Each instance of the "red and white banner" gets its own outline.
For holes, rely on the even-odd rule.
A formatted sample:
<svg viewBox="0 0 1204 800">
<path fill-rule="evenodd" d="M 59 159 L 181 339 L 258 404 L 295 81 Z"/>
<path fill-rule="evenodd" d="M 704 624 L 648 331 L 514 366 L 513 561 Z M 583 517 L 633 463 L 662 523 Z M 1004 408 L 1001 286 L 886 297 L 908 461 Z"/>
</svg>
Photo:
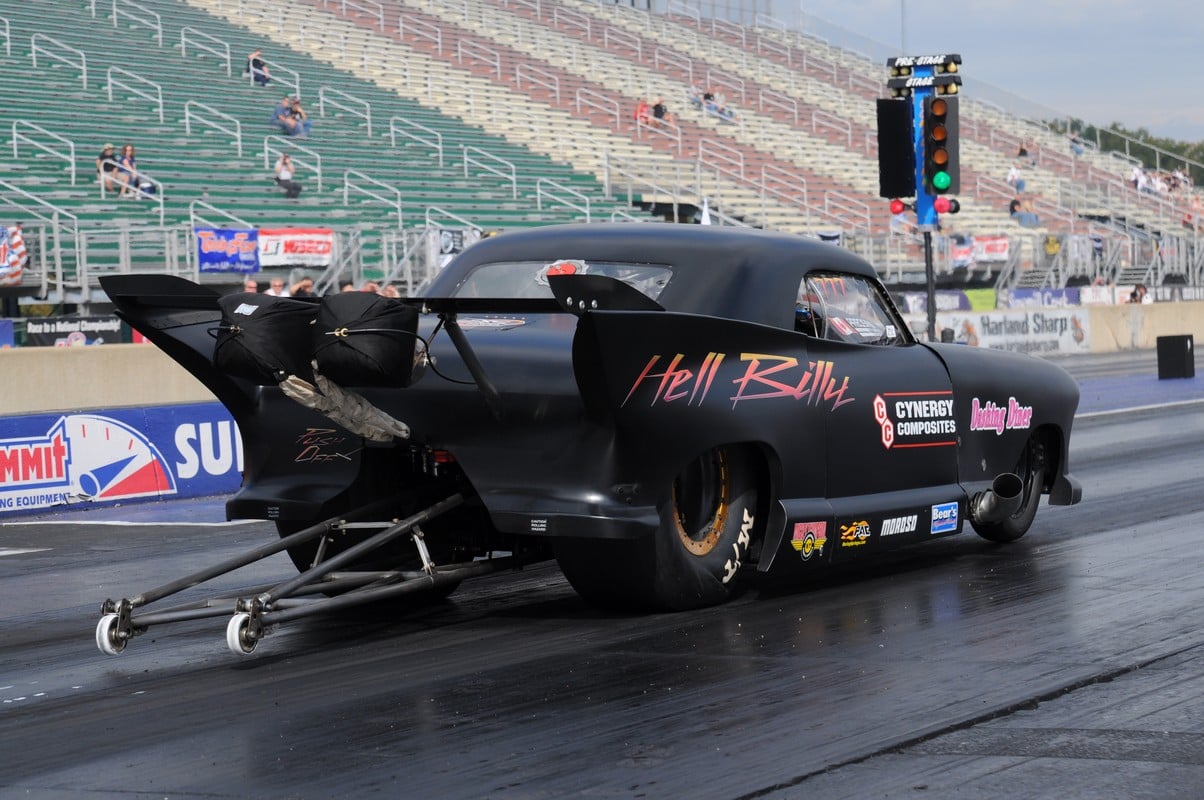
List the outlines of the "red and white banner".
<svg viewBox="0 0 1204 800">
<path fill-rule="evenodd" d="M 1007 236 L 977 236 L 973 238 L 974 248 L 974 262 L 1008 261 L 1009 253 L 1009 241 Z"/>
<path fill-rule="evenodd" d="M 8 228 L 0 228 L 0 285 L 11 286 L 19 285 L 22 279 L 23 269 L 28 259 L 20 225 Z"/>
<path fill-rule="evenodd" d="M 331 264 L 333 257 L 334 233 L 331 229 L 317 228 L 282 228 L 276 229 L 260 228 L 258 233 L 259 267 L 279 267 L 308 266 L 323 267 Z"/>
</svg>

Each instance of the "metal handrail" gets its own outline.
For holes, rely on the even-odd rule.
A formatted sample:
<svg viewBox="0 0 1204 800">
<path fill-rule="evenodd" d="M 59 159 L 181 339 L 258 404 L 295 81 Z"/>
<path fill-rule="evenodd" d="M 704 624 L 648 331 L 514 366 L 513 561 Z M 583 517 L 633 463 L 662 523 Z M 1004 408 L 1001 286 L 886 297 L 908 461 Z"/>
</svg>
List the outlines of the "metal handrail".
<svg viewBox="0 0 1204 800">
<path fill-rule="evenodd" d="M 111 66 L 106 72 L 106 84 L 107 98 L 110 103 L 114 101 L 113 89 L 115 85 L 143 98 L 155 104 L 158 111 L 158 117 L 161 124 L 165 122 L 164 106 L 162 90 L 160 85 L 119 67 Z M 154 95 L 134 85 L 115 79 L 114 74 L 123 75 L 137 82 L 153 87 Z"/>
<path fill-rule="evenodd" d="M 190 35 L 193 39 L 201 39 L 213 42 L 217 46 L 210 46 L 197 41 L 193 41 L 194 48 L 206 51 L 224 60 L 228 77 L 232 77 L 232 64 L 231 49 L 229 44 L 211 35 L 184 25 L 180 30 L 180 43 L 181 57 L 187 57 L 187 47 Z"/>
<path fill-rule="evenodd" d="M 591 222 L 590 198 L 583 193 L 547 178 L 539 178 L 536 187 L 537 209 L 543 211 L 543 200 L 545 196 L 550 200 L 570 208 L 584 213 L 586 223 Z M 583 206 L 573 203 L 555 194 L 546 191 L 544 187 L 550 187 L 583 201 Z"/>
<path fill-rule="evenodd" d="M 402 228 L 404 223 L 402 207 L 402 194 L 396 188 L 356 170 L 348 169 L 344 171 L 343 196 L 343 205 L 350 205 L 350 192 L 355 191 L 392 208 L 397 212 L 398 228 Z M 379 188 L 392 195 L 381 193 L 352 182 L 352 177 L 359 181 Z"/>
<path fill-rule="evenodd" d="M 440 169 L 444 166 L 444 153 L 443 138 L 441 133 L 428 127 L 399 116 L 390 117 L 390 147 L 397 148 L 396 136 L 400 135 L 418 142 L 427 146 L 435 148 Z M 417 134 L 404 130 L 399 126 L 407 126 L 418 129 L 431 137 L 427 139 Z"/>
<path fill-rule="evenodd" d="M 425 226 L 429 228 L 435 227 L 433 215 L 436 215 L 450 219 L 460 223 L 466 227 L 480 232 L 482 230 L 481 226 L 467 219 L 438 207 L 430 206 L 426 208 L 425 219 Z"/>
<path fill-rule="evenodd" d="M 618 101 L 587 88 L 581 87 L 576 90 L 576 113 L 581 116 L 583 106 L 598 110 L 613 118 L 615 129 L 621 127 L 622 115 Z"/>
<path fill-rule="evenodd" d="M 368 102 L 340 90 L 327 86 L 322 86 L 319 90 L 319 114 L 325 117 L 325 108 L 327 104 L 364 119 L 366 124 L 366 135 L 369 139 L 372 135 L 372 125 L 371 106 Z M 363 110 L 359 110 L 356 106 L 348 105 L 336 99 L 330 99 L 329 95 L 344 99 L 348 102 L 362 106 Z"/>
<path fill-rule="evenodd" d="M 135 183 L 130 189 L 136 193 L 135 197 L 151 196 L 157 203 L 158 207 L 159 225 L 165 225 L 165 191 L 163 182 L 137 167 L 134 173 L 130 173 L 130 179 Z M 147 195 L 141 188 L 142 178 L 155 187 L 154 195 Z M 122 171 L 126 171 L 118 159 L 102 159 L 101 164 L 112 164 Z M 108 191 L 102 174 L 100 181 L 101 195 L 102 199 L 107 199 Z"/>
<path fill-rule="evenodd" d="M 512 198 L 517 200 L 517 172 L 515 164 L 500 158 L 488 152 L 478 148 L 466 145 L 461 145 L 461 150 L 463 165 L 463 174 L 465 178 L 469 178 L 469 167 L 470 163 L 487 172 L 496 175 L 509 182 L 512 187 Z M 468 155 L 470 151 L 489 161 L 483 161 L 479 158 L 473 158 Z M 505 169 L 492 166 L 490 161 L 503 165 Z"/>
<path fill-rule="evenodd" d="M 2 23 L 2 29 L 0 29 L 0 35 L 3 35 L 5 52 L 6 57 L 11 57 L 12 53 L 11 46 L 11 41 L 10 24 L 8 18 L 4 17 L 0 17 L 0 23 Z"/>
<path fill-rule="evenodd" d="M 39 51 L 50 58 L 74 67 L 78 67 L 81 71 L 81 80 L 85 90 L 87 86 L 87 60 L 86 55 L 83 51 L 68 45 L 43 33 L 35 33 L 31 36 L 30 43 L 33 68 L 38 69 L 38 62 L 37 58 Z M 40 41 L 50 42 L 61 49 L 79 55 L 79 61 L 77 62 L 37 44 Z"/>
<path fill-rule="evenodd" d="M 398 34 L 404 40 L 408 26 L 412 36 L 428 39 L 433 42 L 437 53 L 441 56 L 443 52 L 442 30 L 439 26 L 417 17 L 413 17 L 405 13 L 398 13 Z"/>
<path fill-rule="evenodd" d="M 132 0 L 113 0 L 112 7 L 112 16 L 114 28 L 119 27 L 119 17 L 124 17 L 136 24 L 143 25 L 155 31 L 158 46 L 162 48 L 164 41 L 162 19 L 158 13 Z M 124 5 L 131 7 L 146 16 L 141 17 L 124 9 Z M 146 18 L 154 19 L 154 23 L 149 22 Z"/>
<path fill-rule="evenodd" d="M 63 160 L 67 162 L 70 176 L 70 184 L 74 186 L 76 181 L 75 145 L 71 140 L 61 135 L 48 130 L 36 124 L 22 120 L 15 120 L 12 125 L 12 147 L 14 160 L 19 159 L 19 142 L 23 141 L 47 154 Z M 23 126 L 29 128 L 47 137 L 67 145 L 67 153 L 60 151 L 33 139 L 19 130 Z"/>
<path fill-rule="evenodd" d="M 243 154 L 241 124 L 236 118 L 193 100 L 185 102 L 184 115 L 186 135 L 192 136 L 191 124 L 194 118 L 203 125 L 234 136 L 237 154 L 241 158 Z M 200 109 L 213 116 L 228 120 L 233 124 L 233 128 L 227 128 L 210 119 L 197 115 L 193 109 Z"/>
<path fill-rule="evenodd" d="M 457 59 L 459 63 L 463 64 L 466 54 L 470 58 L 495 67 L 496 76 L 501 79 L 502 75 L 502 69 L 500 55 L 498 51 L 469 40 L 462 39 L 457 42 Z"/>
<path fill-rule="evenodd" d="M 524 62 L 515 63 L 515 78 L 516 88 L 522 91 L 524 76 L 529 84 L 534 84 L 540 85 L 552 91 L 558 104 L 561 99 L 559 78 L 555 74 Z"/>
<path fill-rule="evenodd" d="M 271 168 L 271 154 L 283 155 L 287 150 L 277 147 L 272 147 L 272 142 L 278 142 L 287 146 L 290 151 L 296 151 L 304 153 L 312 159 L 312 163 L 305 159 L 291 158 L 297 165 L 314 173 L 317 181 L 317 192 L 321 192 L 323 188 L 323 175 L 321 154 L 314 150 L 299 144 L 294 139 L 275 135 L 269 135 L 264 137 L 263 152 L 263 167 L 266 171 Z"/>
</svg>

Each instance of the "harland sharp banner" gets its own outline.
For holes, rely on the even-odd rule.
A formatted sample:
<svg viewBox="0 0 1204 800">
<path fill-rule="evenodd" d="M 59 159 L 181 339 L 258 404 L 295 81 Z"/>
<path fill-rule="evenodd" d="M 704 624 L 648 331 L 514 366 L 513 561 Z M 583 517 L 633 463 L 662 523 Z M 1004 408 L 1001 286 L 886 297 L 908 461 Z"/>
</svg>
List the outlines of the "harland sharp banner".
<svg viewBox="0 0 1204 800">
<path fill-rule="evenodd" d="M 258 271 L 257 230 L 202 227 L 197 226 L 194 230 L 197 240 L 197 262 L 200 273 L 236 272 L 241 273 L 253 273 Z"/>
<path fill-rule="evenodd" d="M 193 497 L 232 492 L 240 485 L 243 458 L 241 438 L 229 413 L 218 402 L 137 409 L 118 409 L 65 414 L 49 414 L 1 418 L 0 424 L 0 516 L 83 503 L 109 503 L 173 497 Z"/>
<path fill-rule="evenodd" d="M 987 313 L 937 312 L 937 330 L 953 329 L 955 342 L 976 346 L 1020 352 L 1069 354 L 1089 352 L 1089 317 L 1082 309 L 1043 308 L 1026 311 L 993 312 Z"/>
<path fill-rule="evenodd" d="M 331 229 L 319 228 L 261 228 L 258 232 L 258 262 L 261 267 L 285 267 L 302 266 L 325 267 L 332 263 L 333 256 L 334 234 Z"/>
</svg>

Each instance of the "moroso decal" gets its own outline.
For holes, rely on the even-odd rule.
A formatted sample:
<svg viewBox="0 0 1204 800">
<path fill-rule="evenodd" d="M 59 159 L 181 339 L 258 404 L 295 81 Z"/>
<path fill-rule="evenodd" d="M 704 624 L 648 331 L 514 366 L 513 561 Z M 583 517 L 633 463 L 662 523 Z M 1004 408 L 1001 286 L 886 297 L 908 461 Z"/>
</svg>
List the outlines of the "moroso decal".
<svg viewBox="0 0 1204 800">
<path fill-rule="evenodd" d="M 872 404 L 875 420 L 881 428 L 881 443 L 885 449 L 897 449 L 956 445 L 957 428 L 953 413 L 952 391 L 933 391 L 929 392 L 885 392 L 875 396 Z"/>
<path fill-rule="evenodd" d="M 811 522 L 795 523 L 793 530 L 791 544 L 794 549 L 799 552 L 801 559 L 805 561 L 810 559 L 814 555 L 822 556 L 824 547 L 826 543 L 826 522 Z"/>
<path fill-rule="evenodd" d="M 1033 410 L 1031 406 L 1021 406 L 1014 397 L 1009 397 L 1006 407 L 1001 407 L 990 401 L 982 402 L 976 396 L 971 403 L 970 431 L 993 431 L 1000 436 L 1006 429 L 1011 430 L 1030 429 Z"/>
<path fill-rule="evenodd" d="M 871 530 L 867 520 L 861 520 L 840 526 L 842 548 L 855 547 L 864 545 L 871 536 Z"/>
<path fill-rule="evenodd" d="M 957 531 L 959 523 L 959 506 L 957 501 L 931 506 L 931 534 Z"/>
<path fill-rule="evenodd" d="M 897 534 L 915 532 L 917 528 L 918 515 L 913 514 L 906 516 L 885 519 L 882 524 L 880 535 L 884 537 Z"/>
<path fill-rule="evenodd" d="M 41 507 L 85 499 L 98 500 L 128 499 L 176 493 L 176 482 L 169 465 L 154 444 L 138 430 L 118 420 L 98 415 L 79 414 L 62 416 L 41 436 L 0 440 L 0 509 Z"/>
<path fill-rule="evenodd" d="M 795 357 L 754 353 L 741 353 L 740 361 L 746 364 L 743 375 L 730 381 L 735 388 L 730 397 L 733 409 L 742 401 L 787 398 L 815 406 L 826 407 L 833 411 L 856 398 L 845 395 L 849 387 L 849 377 L 843 376 L 838 380 L 833 362 L 824 360 L 806 362 L 806 367 Z M 622 404 L 626 406 L 643 386 L 653 387 L 649 405 L 676 403 L 701 406 L 713 387 L 717 374 L 727 357 L 724 353 L 709 352 L 695 369 L 684 366 L 685 354 L 678 353 L 658 372 L 661 355 L 653 355 L 632 384 Z"/>
</svg>

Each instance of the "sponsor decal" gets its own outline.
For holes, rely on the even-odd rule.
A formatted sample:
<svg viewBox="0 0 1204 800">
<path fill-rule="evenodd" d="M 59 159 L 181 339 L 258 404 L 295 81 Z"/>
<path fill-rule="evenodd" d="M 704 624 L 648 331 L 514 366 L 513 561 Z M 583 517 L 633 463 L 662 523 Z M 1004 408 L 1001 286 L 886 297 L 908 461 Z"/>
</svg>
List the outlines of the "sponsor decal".
<svg viewBox="0 0 1204 800">
<path fill-rule="evenodd" d="M 198 270 L 203 273 L 226 272 L 254 273 L 260 269 L 258 229 L 247 229 L 195 227 L 194 232 L 196 237 Z"/>
<path fill-rule="evenodd" d="M 174 496 L 189 497 L 224 493 L 236 489 L 241 481 L 242 457 L 241 437 L 227 411 L 218 403 L 135 409 L 118 409 L 66 415 L 38 415 L 2 418 L 7 436 L 0 441 L 0 513 L 18 513 L 78 502 L 107 503 Z"/>
<path fill-rule="evenodd" d="M 807 561 L 814 555 L 822 556 L 824 547 L 826 543 L 826 522 L 808 522 L 798 523 L 794 525 L 791 542 L 792 547 L 799 553 L 802 560 Z"/>
<path fill-rule="evenodd" d="M 931 506 L 931 533 L 935 534 L 957 531 L 959 524 L 959 504 L 954 502 L 935 505 Z"/>
<path fill-rule="evenodd" d="M 537 276 L 536 281 L 543 285 L 548 285 L 548 276 L 561 276 L 568 275 L 587 274 L 589 270 L 587 265 L 584 261 L 578 260 L 565 259 L 554 262 L 543 268 Z"/>
<path fill-rule="evenodd" d="M 887 536 L 904 533 L 911 533 L 916 531 L 918 515 L 912 515 L 885 519 L 882 524 L 880 536 Z"/>
<path fill-rule="evenodd" d="M 957 430 L 953 412 L 952 391 L 932 391 L 928 392 L 885 392 L 875 396 L 872 405 L 875 419 L 881 430 L 880 443 L 887 449 L 896 449 L 955 445 Z"/>
<path fill-rule="evenodd" d="M 732 380 L 734 391 L 729 396 L 733 409 L 743 401 L 786 398 L 833 411 L 855 400 L 846 394 L 849 388 L 849 376 L 837 376 L 834 362 L 823 360 L 801 362 L 795 357 L 755 353 L 740 353 L 739 361 L 746 365 L 741 376 Z M 727 359 L 726 353 L 708 352 L 700 364 L 692 368 L 686 366 L 685 355 L 678 352 L 663 368 L 657 370 L 663 356 L 653 355 L 632 384 L 622 404 L 626 406 L 641 389 L 651 389 L 650 406 L 673 403 L 701 406 L 713 388 L 720 369 Z"/>
<path fill-rule="evenodd" d="M 841 547 L 846 548 L 864 545 L 871 536 L 871 529 L 868 520 L 861 520 L 840 526 Z"/>
<path fill-rule="evenodd" d="M 257 305 L 245 303 L 241 303 L 235 310 L 233 314 L 251 316 L 260 308 Z"/>
<path fill-rule="evenodd" d="M 742 559 L 748 552 L 751 542 L 751 534 L 755 519 L 746 507 L 743 511 L 743 519 L 737 539 L 732 545 L 733 549 L 733 557 L 727 560 L 724 565 L 725 573 L 722 579 L 722 583 L 727 584 L 734 578 L 742 563 Z"/>
<path fill-rule="evenodd" d="M 513 328 L 521 326 L 525 324 L 526 320 L 518 318 L 460 318 L 458 321 L 459 327 L 464 330 L 477 329 L 496 329 L 500 330 Z"/>
<path fill-rule="evenodd" d="M 333 461 L 352 461 L 351 456 L 361 448 L 356 447 L 344 450 L 347 443 L 358 443 L 358 438 L 353 440 L 348 436 L 340 434 L 336 429 L 324 428 L 308 428 L 295 442 L 301 448 L 293 460 L 297 463 L 323 463 Z"/>
<path fill-rule="evenodd" d="M 976 396 L 971 403 L 970 431 L 993 431 L 999 436 L 1006 430 L 1026 430 L 1030 428 L 1033 410 L 1031 406 L 1023 406 L 1013 397 L 1009 397 L 1005 407 L 1001 407 L 990 401 L 983 402 Z"/>
</svg>

